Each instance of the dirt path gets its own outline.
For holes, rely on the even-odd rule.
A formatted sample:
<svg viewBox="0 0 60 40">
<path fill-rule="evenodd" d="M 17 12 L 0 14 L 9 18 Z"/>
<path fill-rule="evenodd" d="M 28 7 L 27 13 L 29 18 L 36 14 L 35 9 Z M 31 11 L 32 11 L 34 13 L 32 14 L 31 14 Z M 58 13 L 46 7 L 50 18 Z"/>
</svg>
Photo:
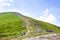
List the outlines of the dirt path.
<svg viewBox="0 0 60 40">
<path fill-rule="evenodd" d="M 24 17 L 20 14 L 15 14 L 17 15 L 21 18 L 24 23 L 24 25 L 27 29 L 27 31 L 26 36 L 30 31 L 30 23 L 29 19 L 28 19 Z"/>
<path fill-rule="evenodd" d="M 46 34 L 48 35 L 43 35 L 35 37 L 28 38 L 22 39 L 25 40 L 60 40 L 60 35 L 56 34 Z"/>
<path fill-rule="evenodd" d="M 30 31 L 30 23 L 29 19 L 28 19 L 24 17 L 22 17 L 23 22 L 24 22 L 27 29 L 27 33 L 31 32 Z"/>
</svg>

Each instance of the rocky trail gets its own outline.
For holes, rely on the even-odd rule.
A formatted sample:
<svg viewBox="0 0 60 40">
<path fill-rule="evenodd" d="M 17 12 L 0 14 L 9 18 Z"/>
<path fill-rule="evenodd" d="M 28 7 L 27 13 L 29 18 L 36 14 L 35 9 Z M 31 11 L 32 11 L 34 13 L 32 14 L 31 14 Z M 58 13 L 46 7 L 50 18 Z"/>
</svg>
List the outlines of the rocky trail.
<svg viewBox="0 0 60 40">
<path fill-rule="evenodd" d="M 43 35 L 35 37 L 33 37 L 22 39 L 25 40 L 60 40 L 60 35 L 58 34 L 46 34 L 48 35 Z"/>
<path fill-rule="evenodd" d="M 28 27 L 30 27 L 30 23 L 29 19 L 26 18 L 19 14 L 15 14 L 19 16 L 17 17 L 20 17 L 24 23 L 24 27 L 25 26 L 27 30 L 26 35 L 30 32 L 30 28 Z"/>
</svg>

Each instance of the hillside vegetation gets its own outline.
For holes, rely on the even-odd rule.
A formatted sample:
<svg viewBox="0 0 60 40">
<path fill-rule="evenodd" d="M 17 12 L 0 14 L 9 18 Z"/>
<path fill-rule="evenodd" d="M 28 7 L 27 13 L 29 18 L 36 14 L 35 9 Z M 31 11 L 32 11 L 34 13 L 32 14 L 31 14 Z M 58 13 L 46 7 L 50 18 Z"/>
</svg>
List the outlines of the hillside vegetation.
<svg viewBox="0 0 60 40">
<path fill-rule="evenodd" d="M 16 16 L 13 12 L 4 12 L 6 13 L 1 13 L 0 16 L 0 37 L 4 37 L 11 36 L 17 36 L 21 34 L 21 33 L 26 31 L 26 27 L 24 27 L 24 24 L 20 17 Z"/>
<path fill-rule="evenodd" d="M 60 28 L 58 26 L 48 23 L 41 21 L 39 21 L 35 19 L 19 14 L 21 13 L 13 12 L 3 12 L 5 13 L 0 13 L 0 37 L 10 37 L 15 36 L 13 37 L 17 36 L 21 36 L 22 33 L 28 32 L 29 29 L 30 32 L 28 33 L 36 33 L 34 34 L 39 33 L 45 33 L 45 32 L 49 33 L 51 31 L 53 33 L 60 33 Z"/>
</svg>

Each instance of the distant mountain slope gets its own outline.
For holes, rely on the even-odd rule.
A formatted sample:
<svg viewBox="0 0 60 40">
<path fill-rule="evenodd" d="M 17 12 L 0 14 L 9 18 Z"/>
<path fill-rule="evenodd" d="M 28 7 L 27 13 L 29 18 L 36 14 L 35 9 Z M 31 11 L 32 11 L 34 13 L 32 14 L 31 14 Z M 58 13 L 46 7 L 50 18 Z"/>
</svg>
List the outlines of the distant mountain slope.
<svg viewBox="0 0 60 40">
<path fill-rule="evenodd" d="M 27 34 L 32 33 L 32 32 L 36 34 L 37 33 L 47 32 L 50 33 L 48 32 L 59 33 L 60 32 L 60 28 L 58 26 L 51 24 L 41 21 L 39 21 L 35 19 L 28 17 L 16 12 L 3 12 L 5 13 L 1 13 L 0 16 L 0 37 L 14 36 L 21 36 L 22 33 L 26 33 Z"/>
</svg>

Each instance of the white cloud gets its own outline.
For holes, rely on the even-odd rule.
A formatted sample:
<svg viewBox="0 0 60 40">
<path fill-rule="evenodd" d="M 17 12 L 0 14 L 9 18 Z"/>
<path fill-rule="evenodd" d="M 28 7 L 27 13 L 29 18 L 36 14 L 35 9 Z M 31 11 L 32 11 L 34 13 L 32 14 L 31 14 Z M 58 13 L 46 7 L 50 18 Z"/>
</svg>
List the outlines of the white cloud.
<svg viewBox="0 0 60 40">
<path fill-rule="evenodd" d="M 1 10 L 6 7 L 9 7 L 13 1 L 14 0 L 0 0 L 0 10 Z"/>
<path fill-rule="evenodd" d="M 5 4 L 9 7 L 11 4 L 9 3 Z"/>
<path fill-rule="evenodd" d="M 43 11 L 42 14 L 43 16 L 47 16 L 48 14 L 48 9 L 47 9 Z"/>
<path fill-rule="evenodd" d="M 0 0 L 0 2 L 1 2 L 5 0 Z"/>
<path fill-rule="evenodd" d="M 56 17 L 51 13 L 50 14 L 48 9 L 44 10 L 42 13 L 42 15 L 37 19 L 40 20 L 50 23 L 54 23 L 56 21 Z"/>
<path fill-rule="evenodd" d="M 9 1 L 13 3 L 15 1 L 11 0 Z"/>
</svg>

